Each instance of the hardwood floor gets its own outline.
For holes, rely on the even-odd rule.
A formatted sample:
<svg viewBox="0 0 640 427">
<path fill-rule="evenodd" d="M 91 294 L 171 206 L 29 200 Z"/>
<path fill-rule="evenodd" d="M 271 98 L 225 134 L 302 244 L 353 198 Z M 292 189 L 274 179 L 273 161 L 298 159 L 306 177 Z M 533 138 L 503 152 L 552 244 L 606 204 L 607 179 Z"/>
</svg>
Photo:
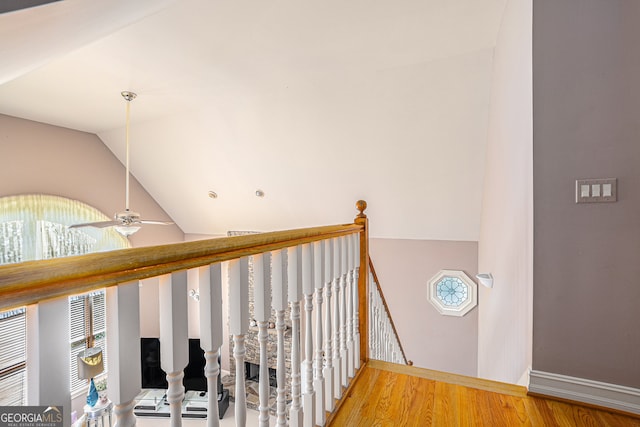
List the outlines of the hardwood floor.
<svg viewBox="0 0 640 427">
<path fill-rule="evenodd" d="M 371 361 L 363 370 L 338 411 L 331 420 L 330 426 L 396 427 L 403 426 L 456 426 L 485 426 L 498 427 L 527 426 L 562 427 L 587 426 L 640 427 L 640 419 L 593 408 L 526 395 L 526 389 L 522 387 L 408 367 Z"/>
</svg>

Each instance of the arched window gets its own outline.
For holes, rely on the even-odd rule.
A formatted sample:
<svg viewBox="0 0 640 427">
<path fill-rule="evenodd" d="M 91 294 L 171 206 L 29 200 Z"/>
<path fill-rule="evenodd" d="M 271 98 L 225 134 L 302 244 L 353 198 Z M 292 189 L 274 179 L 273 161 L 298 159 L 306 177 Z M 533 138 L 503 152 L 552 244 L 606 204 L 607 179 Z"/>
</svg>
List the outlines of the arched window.
<svg viewBox="0 0 640 427">
<path fill-rule="evenodd" d="M 36 194 L 0 197 L 0 265 L 119 249 L 131 247 L 129 241 L 111 228 L 100 229 L 94 228 L 68 229 L 69 225 L 81 223 L 110 220 L 105 214 L 90 206 L 81 202 L 57 196 Z M 0 313 L 0 405 L 26 405 L 26 346 L 25 342 L 26 330 L 25 308 Z M 96 344 L 106 350 L 106 312 L 104 291 L 96 291 L 89 294 L 70 297 L 70 329 L 69 333 L 70 347 L 70 388 L 72 395 L 86 387 L 86 382 L 77 378 L 77 353 L 84 348 L 87 337 L 85 329 L 85 302 L 91 300 L 93 308 L 94 327 L 93 334 Z"/>
</svg>

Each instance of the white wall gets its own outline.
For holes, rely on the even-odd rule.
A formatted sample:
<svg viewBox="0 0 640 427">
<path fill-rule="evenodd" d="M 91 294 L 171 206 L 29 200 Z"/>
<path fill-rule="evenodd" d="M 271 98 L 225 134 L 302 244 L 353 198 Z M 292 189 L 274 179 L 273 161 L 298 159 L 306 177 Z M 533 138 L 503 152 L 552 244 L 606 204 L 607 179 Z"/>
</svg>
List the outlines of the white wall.
<svg viewBox="0 0 640 427">
<path fill-rule="evenodd" d="M 368 201 L 371 218 L 371 235 L 375 237 L 467 241 L 478 239 L 483 162 L 486 138 L 492 49 L 488 48 L 458 55 L 389 68 L 342 73 L 329 80 L 310 80 L 264 93 L 260 90 L 235 93 L 227 99 L 223 108 L 213 107 L 200 111 L 185 110 L 185 114 L 133 124 L 131 154 L 132 168 L 154 194 L 162 195 L 158 200 L 188 233 L 220 234 L 230 230 L 252 230 L 265 231 L 341 223 L 355 216 L 354 204 L 360 197 Z M 98 134 L 114 152 L 122 158 L 124 130 L 117 129 Z M 144 114 L 145 103 L 153 103 L 141 95 L 133 106 L 133 113 Z M 408 212 L 429 212 L 429 221 L 424 221 Z M 207 190 L 215 190 L 219 196 L 215 201 L 207 197 Z M 265 190 L 266 196 L 258 199 L 254 194 L 257 187 Z M 189 140 L 184 149 L 177 149 L 176 141 Z M 174 172 L 157 174 L 158 169 Z"/>
<path fill-rule="evenodd" d="M 503 382 L 526 384 L 528 369 L 531 365 L 531 324 L 533 243 L 532 140 L 532 0 L 508 0 L 495 49 L 488 137 L 479 246 L 479 272 L 492 272 L 494 279 L 494 289 L 480 288 L 479 298 L 480 302 L 478 333 L 478 376 Z"/>
</svg>

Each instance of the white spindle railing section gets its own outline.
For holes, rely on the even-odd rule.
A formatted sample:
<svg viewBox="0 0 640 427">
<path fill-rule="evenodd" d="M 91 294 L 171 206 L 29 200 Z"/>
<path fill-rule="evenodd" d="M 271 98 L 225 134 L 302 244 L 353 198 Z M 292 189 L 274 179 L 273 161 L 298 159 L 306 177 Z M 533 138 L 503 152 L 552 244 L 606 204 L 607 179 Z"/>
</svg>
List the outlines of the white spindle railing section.
<svg viewBox="0 0 640 427">
<path fill-rule="evenodd" d="M 332 411 L 361 363 L 360 331 L 359 294 L 367 286 L 360 281 L 361 235 L 366 227 L 366 218 L 362 212 L 367 205 L 362 202 L 356 224 L 290 232 L 293 237 L 243 236 L 240 240 L 220 239 L 199 245 L 194 242 L 163 247 L 152 254 L 142 248 L 115 252 L 110 256 L 93 254 L 73 260 L 44 261 L 43 268 L 23 283 L 24 268 L 0 267 L 0 309 L 29 304 L 31 340 L 40 348 L 26 364 L 34 384 L 30 386 L 30 404 L 44 404 L 68 384 L 68 363 L 65 357 L 43 358 L 44 349 L 55 349 L 61 354 L 67 351 L 55 343 L 65 341 L 58 332 L 47 334 L 49 321 L 56 329 L 66 330 L 63 325 L 50 319 L 65 319 L 67 294 L 84 292 L 107 286 L 109 345 L 109 397 L 115 406 L 116 426 L 128 427 L 136 425 L 134 411 L 135 399 L 140 391 L 140 329 L 139 298 L 138 279 L 159 277 L 159 294 L 161 367 L 167 374 L 168 388 L 165 399 L 170 409 L 170 426 L 181 427 L 185 392 L 182 381 L 188 361 L 188 289 L 197 286 L 199 291 L 200 339 L 206 362 L 204 372 L 209 390 L 215 390 L 220 368 L 218 361 L 223 340 L 223 286 L 228 285 L 228 329 L 233 341 L 232 353 L 235 363 L 235 425 L 247 425 L 247 405 L 244 372 L 246 350 L 245 343 L 250 324 L 249 299 L 250 270 L 248 261 L 252 256 L 253 316 L 257 322 L 260 359 L 259 408 L 258 425 L 264 427 L 271 425 L 303 427 L 324 426 L 327 420 L 325 411 Z M 268 323 L 273 311 L 276 319 L 277 349 L 277 394 L 275 416 L 270 416 L 267 350 Z M 44 281 L 54 285 L 41 288 L 48 301 L 38 304 L 38 296 L 26 296 L 10 289 L 16 282 L 27 288 Z M 207 403 L 207 427 L 219 426 L 217 393 L 210 392 Z M 291 311 L 291 348 L 285 348 L 286 309 Z M 291 379 L 291 400 L 287 402 L 286 377 Z M 90 265 L 95 258 L 106 264 L 97 269 Z M 68 411 L 70 396 L 59 399 Z M 290 352 L 290 373 L 285 360 L 286 351 Z M 72 291 L 61 289 L 63 283 L 72 286 Z M 197 269 L 197 274 L 187 275 L 188 269 Z M 380 315 L 377 309 L 371 312 L 377 319 Z M 219 241 L 225 241 L 226 247 L 218 247 Z M 51 277 L 64 277 L 55 282 Z"/>
<path fill-rule="evenodd" d="M 304 416 L 303 425 L 306 427 L 311 427 L 315 425 L 316 411 L 315 407 L 316 403 L 315 393 L 314 389 L 313 364 L 314 349 L 313 348 L 313 334 L 312 330 L 313 326 L 313 295 L 314 291 L 313 274 L 313 247 L 310 243 L 302 246 L 302 286 L 305 302 L 304 308 L 305 316 L 305 360 L 303 363 L 305 375 L 305 380 L 303 386 L 303 398 Z"/>
<path fill-rule="evenodd" d="M 334 399 L 340 399 L 342 394 L 342 362 L 340 350 L 340 346 L 341 318 L 340 314 L 343 309 L 342 304 L 340 284 L 341 274 L 341 248 L 339 238 L 333 240 L 333 274 L 332 278 L 334 294 L 333 327 L 333 356 L 334 378 Z"/>
<path fill-rule="evenodd" d="M 352 236 L 346 236 L 344 238 L 346 246 L 347 258 L 347 271 L 345 275 L 346 287 L 345 291 L 346 297 L 346 347 L 347 361 L 346 365 L 347 375 L 349 379 L 354 377 L 355 372 L 354 365 L 354 344 L 353 339 L 354 333 L 353 329 L 354 321 L 354 301 L 353 288 L 355 284 L 353 280 L 354 261 L 355 255 L 354 246 Z"/>
<path fill-rule="evenodd" d="M 269 426 L 269 381 L 267 351 L 268 323 L 271 312 L 270 298 L 271 294 L 270 259 L 270 254 L 259 254 L 253 256 L 253 263 L 254 307 L 254 315 L 259 329 L 258 336 L 260 350 L 259 397 L 260 401 L 259 412 L 259 427 L 265 427 Z"/>
<path fill-rule="evenodd" d="M 223 333 L 222 304 L 222 284 L 221 263 L 198 268 L 200 304 L 200 340 L 201 346 L 205 353 L 205 375 L 207 379 L 207 390 L 217 390 L 217 380 L 220 370 L 218 358 L 223 341 Z M 219 427 L 219 421 L 218 402 L 216 393 L 208 393 L 207 404 L 208 417 L 207 422 L 207 427 Z"/>
<path fill-rule="evenodd" d="M 291 377 L 292 401 L 290 409 L 289 418 L 290 425 L 294 427 L 302 427 L 303 421 L 302 405 L 301 401 L 300 346 L 300 302 L 302 295 L 302 287 L 300 282 L 301 264 L 298 259 L 301 247 L 290 247 L 287 252 L 287 264 L 288 298 L 291 310 L 292 335 L 291 362 Z"/>
<path fill-rule="evenodd" d="M 325 380 L 323 370 L 324 353 L 323 348 L 323 313 L 322 309 L 323 301 L 323 292 L 325 285 L 324 277 L 325 271 L 324 263 L 326 259 L 325 256 L 325 247 L 322 242 L 313 242 L 313 281 L 316 292 L 316 301 L 317 305 L 315 323 L 315 327 L 316 349 L 314 363 L 314 377 L 313 388 L 316 398 L 316 409 L 315 424 L 322 426 L 325 422 Z"/>
<path fill-rule="evenodd" d="M 399 364 L 408 364 L 392 321 L 375 278 L 370 272 L 369 303 L 369 353 L 371 359 L 379 360 Z"/>
<path fill-rule="evenodd" d="M 160 318 L 160 343 L 170 343 L 170 345 L 161 345 L 160 352 L 161 367 L 167 374 L 168 389 L 166 395 L 166 400 L 170 407 L 170 420 L 171 427 L 180 427 L 182 423 L 182 405 L 185 395 L 185 390 L 183 385 L 184 369 L 188 363 L 188 324 L 187 301 L 187 271 L 180 271 L 174 273 L 161 276 L 159 286 L 159 299 L 160 313 L 164 313 Z"/>
<path fill-rule="evenodd" d="M 69 378 L 70 372 L 68 360 L 69 356 L 69 299 L 65 297 L 27 306 L 26 314 L 27 318 L 26 330 L 27 334 L 27 405 L 50 405 L 46 402 L 55 402 L 63 407 L 63 411 L 69 410 L 71 406 L 70 394 L 65 396 L 58 391 L 69 388 Z"/>
<path fill-rule="evenodd" d="M 108 362 L 109 367 L 108 384 L 109 397 L 113 403 L 118 427 L 133 427 L 137 422 L 133 411 L 136 398 L 139 392 L 139 384 L 131 381 L 130 378 L 141 378 L 141 363 L 128 363 L 132 360 L 140 360 L 140 342 L 139 285 L 137 280 L 114 287 L 108 288 L 106 293 L 107 321 L 107 328 L 109 335 L 107 342 Z"/>
<path fill-rule="evenodd" d="M 340 397 L 360 362 L 355 341 L 359 338 L 357 285 L 359 261 L 358 233 L 346 236 L 291 247 L 268 254 L 253 255 L 254 308 L 259 331 L 261 369 L 259 426 L 269 426 L 270 420 L 268 413 L 268 386 L 266 368 L 266 326 L 272 308 L 276 314 L 276 330 L 278 335 L 277 378 L 278 386 L 275 425 L 306 426 L 323 426 L 325 422 L 325 409 L 330 410 L 335 406 L 334 399 Z M 244 391 L 243 365 L 245 328 L 237 329 L 238 316 L 231 316 L 230 324 L 236 345 L 233 353 L 236 358 L 236 393 L 240 393 L 240 398 L 236 397 L 236 425 L 245 426 L 246 401 L 242 398 Z M 229 261 L 230 309 L 242 314 L 242 321 L 248 319 L 248 314 L 241 312 L 249 306 L 245 290 L 247 262 Z M 286 409 L 285 370 L 285 309 L 291 308 L 292 343 L 291 348 L 291 399 L 288 414 Z M 304 331 L 301 327 L 301 303 L 304 299 Z M 317 305 L 314 330 L 314 296 Z M 300 348 L 304 342 L 304 361 Z M 332 305 L 332 287 L 336 296 Z M 327 338 L 323 342 L 323 331 Z"/>
<path fill-rule="evenodd" d="M 346 292 L 347 262 L 348 257 L 347 253 L 346 236 L 339 237 L 340 255 L 340 277 L 339 281 L 340 287 L 340 344 L 341 380 L 342 387 L 348 386 L 348 378 L 347 365 L 348 359 L 346 341 L 346 319 L 347 303 Z"/>
<path fill-rule="evenodd" d="M 276 313 L 277 349 L 277 426 L 283 426 L 287 425 L 286 412 L 285 365 L 285 313 L 288 299 L 284 264 L 286 261 L 286 250 L 279 250 L 272 252 L 272 279 L 273 307 Z"/>
<path fill-rule="evenodd" d="M 332 304 L 333 250 L 333 240 L 327 240 L 323 242 L 325 251 L 324 280 L 325 289 L 327 298 L 326 303 L 325 326 L 326 339 L 324 357 L 325 359 L 323 372 L 326 383 L 325 390 L 325 400 L 326 410 L 331 411 L 334 409 L 335 402 L 334 398 L 335 394 L 335 369 L 333 365 L 333 333 L 332 314 L 335 310 L 336 304 Z"/>
</svg>

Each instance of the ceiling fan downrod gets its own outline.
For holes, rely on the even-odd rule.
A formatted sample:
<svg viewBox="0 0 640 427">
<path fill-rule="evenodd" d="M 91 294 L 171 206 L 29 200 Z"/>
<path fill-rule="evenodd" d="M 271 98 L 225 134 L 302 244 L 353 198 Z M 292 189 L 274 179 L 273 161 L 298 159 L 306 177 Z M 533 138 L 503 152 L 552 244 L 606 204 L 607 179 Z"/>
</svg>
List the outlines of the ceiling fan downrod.
<svg viewBox="0 0 640 427">
<path fill-rule="evenodd" d="M 130 211 L 129 200 L 129 185 L 130 175 L 129 168 L 130 170 L 129 141 L 130 117 L 130 102 L 137 97 L 136 93 L 128 91 L 122 91 L 121 94 L 123 98 L 127 101 L 126 106 L 126 159 L 125 164 L 126 170 L 125 185 L 126 189 L 125 194 L 125 211 Z"/>
</svg>

